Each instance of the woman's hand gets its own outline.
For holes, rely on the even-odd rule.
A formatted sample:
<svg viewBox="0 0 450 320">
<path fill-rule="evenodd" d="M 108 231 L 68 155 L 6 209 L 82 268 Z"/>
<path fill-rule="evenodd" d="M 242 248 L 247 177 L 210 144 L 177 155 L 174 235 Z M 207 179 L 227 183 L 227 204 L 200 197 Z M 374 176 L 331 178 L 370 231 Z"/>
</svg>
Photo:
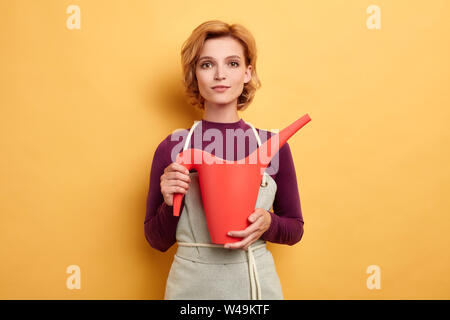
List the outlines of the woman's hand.
<svg viewBox="0 0 450 320">
<path fill-rule="evenodd" d="M 161 175 L 160 180 L 161 193 L 162 193 L 165 202 L 169 206 L 173 206 L 173 197 L 175 193 L 179 193 L 186 194 L 189 188 L 189 184 L 191 180 L 189 174 L 189 170 L 180 164 L 173 162 L 166 167 L 163 174 Z"/>
<path fill-rule="evenodd" d="M 242 249 L 247 250 L 250 245 L 260 238 L 261 235 L 270 227 L 271 221 L 271 216 L 269 212 L 262 208 L 256 208 L 254 212 L 250 215 L 248 219 L 251 224 L 245 230 L 237 231 L 231 231 L 227 234 L 230 236 L 243 238 L 241 241 L 233 243 L 226 243 L 223 248 L 238 249 Z"/>
</svg>

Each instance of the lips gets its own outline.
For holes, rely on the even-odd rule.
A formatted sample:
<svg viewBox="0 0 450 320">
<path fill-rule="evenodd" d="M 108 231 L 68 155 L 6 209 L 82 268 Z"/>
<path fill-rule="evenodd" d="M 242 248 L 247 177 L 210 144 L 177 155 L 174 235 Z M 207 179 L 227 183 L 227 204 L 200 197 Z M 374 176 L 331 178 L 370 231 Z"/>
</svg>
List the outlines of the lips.
<svg viewBox="0 0 450 320">
<path fill-rule="evenodd" d="M 226 92 L 227 89 L 228 91 L 229 86 L 219 85 L 215 85 L 217 86 L 212 87 L 215 92 L 222 93 Z"/>
<path fill-rule="evenodd" d="M 229 86 L 219 85 L 211 87 L 214 89 L 215 89 L 218 88 L 216 89 L 223 88 L 229 88 Z"/>
</svg>

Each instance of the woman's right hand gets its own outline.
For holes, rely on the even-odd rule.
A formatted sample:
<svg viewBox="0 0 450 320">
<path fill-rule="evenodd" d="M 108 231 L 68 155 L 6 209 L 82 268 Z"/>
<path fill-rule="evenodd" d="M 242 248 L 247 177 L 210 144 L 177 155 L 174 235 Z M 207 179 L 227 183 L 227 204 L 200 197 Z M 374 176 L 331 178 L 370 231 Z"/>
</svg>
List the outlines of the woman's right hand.
<svg viewBox="0 0 450 320">
<path fill-rule="evenodd" d="M 185 194 L 189 188 L 189 184 L 191 180 L 189 176 L 189 171 L 185 167 L 178 163 L 173 162 L 165 168 L 164 172 L 161 176 L 160 180 L 161 192 L 164 198 L 164 202 L 169 206 L 173 206 L 173 195 L 176 193 L 181 193 Z"/>
</svg>

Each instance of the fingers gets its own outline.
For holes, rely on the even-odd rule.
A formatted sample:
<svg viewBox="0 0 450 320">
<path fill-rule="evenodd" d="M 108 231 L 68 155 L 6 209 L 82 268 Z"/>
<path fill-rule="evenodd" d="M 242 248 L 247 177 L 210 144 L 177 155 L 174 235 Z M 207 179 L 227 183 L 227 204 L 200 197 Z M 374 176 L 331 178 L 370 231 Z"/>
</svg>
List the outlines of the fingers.
<svg viewBox="0 0 450 320">
<path fill-rule="evenodd" d="M 189 187 L 189 182 L 191 181 L 186 182 L 182 180 L 176 179 L 169 179 L 162 182 L 162 183 L 168 187 L 175 186 L 182 187 L 186 189 L 190 188 Z"/>
<path fill-rule="evenodd" d="M 252 223 L 245 230 L 235 231 L 230 231 L 227 235 L 234 237 L 238 237 L 243 238 L 242 240 L 234 243 L 228 243 L 224 245 L 225 248 L 238 249 L 242 248 L 246 251 L 250 245 L 258 239 L 267 229 L 265 218 L 265 213 L 264 209 L 257 208 L 247 219 Z"/>
<path fill-rule="evenodd" d="M 188 191 L 185 188 L 177 186 L 172 186 L 168 188 L 168 189 L 171 194 L 178 193 L 182 193 L 184 194 Z"/>
<path fill-rule="evenodd" d="M 169 180 L 161 183 L 161 188 L 162 192 L 166 194 L 181 193 L 186 193 L 189 188 L 189 185 L 181 181 L 177 180 Z"/>
<path fill-rule="evenodd" d="M 256 210 L 248 217 L 249 222 L 253 223 L 254 222 L 258 219 L 258 218 L 263 217 L 263 213 L 258 209 L 254 209 Z"/>
<path fill-rule="evenodd" d="M 174 162 L 165 168 L 163 176 L 162 174 L 160 178 L 161 184 L 165 183 L 166 181 L 168 186 L 177 185 L 181 187 L 188 188 L 188 184 L 189 184 L 191 180 L 189 175 L 189 171 L 186 168 L 179 164 L 175 162 Z"/>
<path fill-rule="evenodd" d="M 249 246 L 254 243 L 258 238 L 259 240 L 260 234 L 256 233 L 255 233 L 253 234 L 248 237 L 250 239 L 245 243 L 243 243 L 244 245 L 243 249 L 246 250 L 247 250 Z"/>
<path fill-rule="evenodd" d="M 164 172 L 166 173 L 170 172 L 177 171 L 184 174 L 189 174 L 189 170 L 185 168 L 185 167 L 180 164 L 176 162 L 172 162 L 170 165 L 165 168 Z"/>
<path fill-rule="evenodd" d="M 189 183 L 191 180 L 188 174 L 185 174 L 178 171 L 171 171 L 173 172 L 169 172 L 166 174 L 166 178 L 169 180 L 181 180 L 187 182 L 185 183 Z"/>
<path fill-rule="evenodd" d="M 228 243 L 224 245 L 225 248 L 238 249 L 242 248 L 246 250 L 247 248 L 263 234 L 262 225 L 262 219 L 259 218 L 255 222 L 244 230 L 240 231 L 230 231 L 228 236 L 238 237 L 242 237 L 242 240 L 234 243 Z"/>
<path fill-rule="evenodd" d="M 160 178 L 160 182 L 161 192 L 167 196 L 167 197 L 174 193 L 186 193 L 186 190 L 189 189 L 189 184 L 191 180 L 189 176 L 189 171 L 183 166 L 175 162 L 174 162 L 165 168 L 164 173 Z"/>
<path fill-rule="evenodd" d="M 238 231 L 231 231 L 229 232 L 229 236 L 237 237 L 241 237 L 244 238 L 248 236 L 256 231 L 260 231 L 262 230 L 263 222 L 262 216 L 258 216 L 258 218 L 249 226 L 246 229 Z"/>
<path fill-rule="evenodd" d="M 255 232 L 257 233 L 254 233 L 240 241 L 233 243 L 227 243 L 223 246 L 226 248 L 233 249 L 238 249 L 243 248 L 241 249 L 247 250 L 249 246 L 259 238 L 259 233 Z"/>
</svg>

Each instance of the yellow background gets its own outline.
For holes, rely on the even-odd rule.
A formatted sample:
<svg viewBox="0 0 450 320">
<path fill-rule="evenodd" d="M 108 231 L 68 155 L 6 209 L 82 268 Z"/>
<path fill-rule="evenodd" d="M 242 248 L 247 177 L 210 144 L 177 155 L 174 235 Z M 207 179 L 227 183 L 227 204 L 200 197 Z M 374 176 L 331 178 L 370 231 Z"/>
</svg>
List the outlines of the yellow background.
<svg viewBox="0 0 450 320">
<path fill-rule="evenodd" d="M 0 299 L 162 299 L 166 280 L 177 245 L 163 253 L 151 248 L 144 236 L 145 209 L 152 158 L 157 145 L 176 128 L 188 128 L 203 115 L 187 104 L 181 85 L 180 46 L 195 27 L 206 20 L 217 19 L 244 24 L 254 35 L 258 48 L 257 70 L 263 84 L 252 104 L 240 116 L 261 129 L 281 129 L 307 112 L 313 120 L 289 140 L 296 168 L 305 228 L 302 240 L 294 246 L 270 244 L 286 299 L 449 299 L 450 192 L 450 108 L 449 23 L 450 1 L 413 1 L 216 1 L 55 1 L 1 0 L 0 145 Z M 81 30 L 68 30 L 66 8 L 73 3 L 81 8 Z M 366 9 L 373 3 L 381 8 L 381 30 L 368 30 Z M 81 269 L 81 289 L 68 290 L 66 267 L 77 264 Z M 380 266 L 382 288 L 371 290 L 366 286 L 369 265 Z"/>
</svg>

